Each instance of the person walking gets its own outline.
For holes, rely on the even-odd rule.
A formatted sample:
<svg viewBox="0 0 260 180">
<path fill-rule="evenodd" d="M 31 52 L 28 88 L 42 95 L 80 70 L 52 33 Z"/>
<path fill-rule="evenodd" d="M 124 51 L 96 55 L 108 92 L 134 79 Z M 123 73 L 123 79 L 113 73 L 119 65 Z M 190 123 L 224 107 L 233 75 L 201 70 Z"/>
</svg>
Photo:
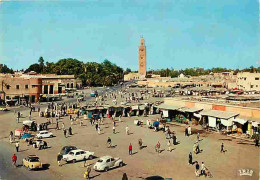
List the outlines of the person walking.
<svg viewBox="0 0 260 180">
<path fill-rule="evenodd" d="M 115 126 L 113 126 L 113 132 L 115 135 Z"/>
<path fill-rule="evenodd" d="M 255 147 L 259 147 L 259 138 L 258 135 L 255 139 Z"/>
<path fill-rule="evenodd" d="M 199 177 L 200 176 L 199 172 L 200 166 L 198 162 L 196 161 L 195 169 L 195 173 L 196 177 Z"/>
<path fill-rule="evenodd" d="M 58 166 L 61 166 L 62 155 L 59 153 L 58 152 L 57 159 Z"/>
<path fill-rule="evenodd" d="M 206 173 L 205 172 L 206 168 L 204 162 L 202 162 L 201 167 L 201 174 L 199 175 L 204 175 L 206 178 Z"/>
<path fill-rule="evenodd" d="M 56 130 L 59 130 L 59 123 L 57 119 L 56 124 Z"/>
<path fill-rule="evenodd" d="M 140 151 L 142 148 L 142 141 L 141 137 L 138 141 Z"/>
<path fill-rule="evenodd" d="M 129 128 L 130 127 L 126 126 L 126 135 L 129 135 Z"/>
<path fill-rule="evenodd" d="M 130 142 L 129 149 L 129 155 L 132 155 L 132 144 Z"/>
<path fill-rule="evenodd" d="M 160 153 L 160 142 L 158 141 L 156 145 L 156 152 Z"/>
<path fill-rule="evenodd" d="M 189 156 L 189 163 L 187 164 L 192 165 L 193 164 L 192 159 L 192 153 L 190 151 Z"/>
<path fill-rule="evenodd" d="M 17 167 L 16 162 L 17 162 L 17 158 L 16 154 L 13 154 L 12 159 L 13 166 Z"/>
<path fill-rule="evenodd" d="M 128 180 L 127 174 L 125 173 L 124 172 L 122 179 L 123 180 Z"/>
<path fill-rule="evenodd" d="M 110 137 L 108 137 L 107 143 L 107 147 L 110 148 L 111 146 L 112 141 Z"/>
<path fill-rule="evenodd" d="M 185 136 L 188 136 L 188 130 L 186 126 L 185 131 Z"/>
<path fill-rule="evenodd" d="M 168 149 L 168 151 L 172 152 L 171 151 L 171 144 L 169 139 L 167 143 Z"/>
<path fill-rule="evenodd" d="M 220 152 L 223 153 L 221 152 L 225 153 L 224 147 L 224 143 L 221 144 L 221 148 Z"/>
<path fill-rule="evenodd" d="M 189 137 L 192 133 L 190 125 L 188 128 L 188 135 Z"/>
<path fill-rule="evenodd" d="M 98 123 L 96 121 L 95 126 L 96 132 L 98 129 Z"/>
<path fill-rule="evenodd" d="M 17 141 L 15 145 L 16 149 L 16 152 L 19 152 L 19 142 Z"/>
<path fill-rule="evenodd" d="M 177 138 L 175 134 L 173 136 L 173 144 L 176 145 L 177 143 Z"/>
<path fill-rule="evenodd" d="M 90 164 L 87 164 L 87 179 L 91 179 L 90 178 L 91 167 Z"/>
<path fill-rule="evenodd" d="M 198 133 L 197 131 L 197 141 L 199 141 L 200 135 L 199 131 Z"/>
<path fill-rule="evenodd" d="M 67 130 L 65 129 L 63 130 L 64 136 L 66 139 L 67 137 Z"/>
<path fill-rule="evenodd" d="M 72 128 L 70 126 L 68 130 L 69 131 L 69 135 L 72 135 Z"/>
<path fill-rule="evenodd" d="M 99 136 L 101 134 L 101 130 L 99 125 L 98 127 L 98 132 Z"/>
<path fill-rule="evenodd" d="M 62 124 L 62 130 L 66 129 L 65 128 L 65 124 L 63 122 Z"/>
</svg>

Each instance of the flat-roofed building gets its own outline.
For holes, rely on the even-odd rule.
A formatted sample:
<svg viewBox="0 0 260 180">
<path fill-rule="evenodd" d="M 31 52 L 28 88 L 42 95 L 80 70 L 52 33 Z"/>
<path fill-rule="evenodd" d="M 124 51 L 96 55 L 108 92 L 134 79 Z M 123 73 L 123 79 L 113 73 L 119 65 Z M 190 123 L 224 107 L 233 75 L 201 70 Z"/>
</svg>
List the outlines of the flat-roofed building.
<svg viewBox="0 0 260 180">
<path fill-rule="evenodd" d="M 259 73 L 242 72 L 237 74 L 237 88 L 245 91 L 260 91 L 260 73 Z"/>
</svg>

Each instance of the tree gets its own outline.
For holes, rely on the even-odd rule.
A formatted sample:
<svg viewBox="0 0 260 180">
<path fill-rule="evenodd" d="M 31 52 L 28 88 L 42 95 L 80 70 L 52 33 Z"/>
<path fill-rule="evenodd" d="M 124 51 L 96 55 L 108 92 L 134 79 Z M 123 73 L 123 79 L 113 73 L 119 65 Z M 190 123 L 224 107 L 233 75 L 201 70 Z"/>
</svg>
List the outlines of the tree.
<svg viewBox="0 0 260 180">
<path fill-rule="evenodd" d="M 44 60 L 42 56 L 41 56 L 38 61 L 40 69 L 40 73 L 42 73 L 44 70 Z"/>
<path fill-rule="evenodd" d="M 35 64 L 30 65 L 28 69 L 25 70 L 25 73 L 27 73 L 31 71 L 33 71 L 37 73 L 41 73 L 41 68 L 39 64 L 35 63 Z"/>
<path fill-rule="evenodd" d="M 6 66 L 5 64 L 0 64 L 0 73 L 5 73 L 3 74 L 8 73 L 14 74 L 14 71 Z"/>
<path fill-rule="evenodd" d="M 130 68 L 126 68 L 125 72 L 124 73 L 124 74 L 128 74 L 131 73 L 131 69 Z"/>
</svg>

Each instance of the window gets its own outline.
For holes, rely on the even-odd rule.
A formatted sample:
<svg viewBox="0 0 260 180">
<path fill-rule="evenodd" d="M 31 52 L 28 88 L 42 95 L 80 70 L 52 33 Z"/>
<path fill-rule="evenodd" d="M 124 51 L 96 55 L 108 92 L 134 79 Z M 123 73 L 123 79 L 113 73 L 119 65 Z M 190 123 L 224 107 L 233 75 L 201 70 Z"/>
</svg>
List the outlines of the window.
<svg viewBox="0 0 260 180">
<path fill-rule="evenodd" d="M 81 151 L 81 154 L 87 154 L 83 151 Z"/>
<path fill-rule="evenodd" d="M 259 77 L 256 77 L 255 80 L 259 80 Z"/>
<path fill-rule="evenodd" d="M 28 89 L 28 85 L 25 85 L 25 89 Z"/>
<path fill-rule="evenodd" d="M 19 85 L 16 85 L 16 89 L 19 89 Z"/>
<path fill-rule="evenodd" d="M 252 88 L 255 86 L 251 85 L 251 89 Z"/>
<path fill-rule="evenodd" d="M 7 84 L 6 89 L 10 89 L 10 85 L 8 85 Z"/>
<path fill-rule="evenodd" d="M 80 155 L 80 152 L 76 152 L 76 155 Z"/>
<path fill-rule="evenodd" d="M 246 80 L 246 77 L 243 79 Z"/>
<path fill-rule="evenodd" d="M 108 158 L 106 162 L 110 162 L 110 158 L 109 160 Z"/>
</svg>

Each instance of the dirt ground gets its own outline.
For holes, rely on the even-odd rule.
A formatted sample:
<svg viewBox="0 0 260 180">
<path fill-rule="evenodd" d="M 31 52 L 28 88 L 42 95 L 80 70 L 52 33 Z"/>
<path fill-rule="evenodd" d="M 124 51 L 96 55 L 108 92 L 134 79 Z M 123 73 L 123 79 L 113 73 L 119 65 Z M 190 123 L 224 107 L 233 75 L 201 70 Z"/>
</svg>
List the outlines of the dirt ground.
<svg viewBox="0 0 260 180">
<path fill-rule="evenodd" d="M 194 142 L 196 142 L 196 133 L 189 137 L 184 137 L 184 127 L 179 125 L 170 125 L 170 129 L 176 132 L 178 145 L 172 145 L 173 150 L 171 152 L 167 151 L 167 142 L 165 135 L 162 131 L 156 132 L 150 129 L 145 125 L 141 127 L 134 125 L 134 120 L 138 119 L 146 121 L 148 119 L 157 119 L 159 115 L 151 115 L 147 117 L 123 117 L 121 122 L 116 122 L 116 134 L 112 134 L 112 121 L 106 117 L 104 123 L 101 127 L 101 135 L 98 134 L 94 126 L 90 125 L 89 121 L 84 121 L 84 126 L 80 126 L 78 122 L 71 126 L 73 135 L 67 138 L 64 137 L 62 130 L 55 130 L 56 124 L 51 124 L 50 131 L 56 136 L 46 140 L 50 148 L 43 150 L 34 149 L 33 147 L 20 140 L 20 148 L 22 152 L 17 153 L 21 164 L 21 159 L 27 155 L 31 154 L 35 154 L 39 156 L 43 163 L 49 164 L 49 169 L 42 173 L 50 173 L 55 176 L 55 179 L 83 179 L 83 175 L 86 168 L 83 167 L 83 162 L 71 163 L 67 164 L 63 162 L 63 166 L 59 167 L 56 160 L 58 153 L 64 145 L 72 145 L 84 150 L 93 151 L 97 158 L 87 161 L 92 165 L 96 162 L 99 156 L 110 155 L 114 157 L 119 157 L 123 159 L 125 166 L 113 169 L 107 172 L 96 172 L 92 169 L 90 176 L 94 179 L 100 180 L 107 179 L 118 180 L 122 179 L 123 173 L 126 173 L 129 179 L 138 179 L 147 177 L 153 175 L 159 175 L 165 178 L 171 178 L 175 180 L 180 180 L 205 179 L 205 177 L 195 177 L 195 165 L 188 165 L 188 155 L 192 150 Z M 203 162 L 213 175 L 214 180 L 222 180 L 236 179 L 240 180 L 255 179 L 259 179 L 259 148 L 257 148 L 251 143 L 244 142 L 216 133 L 203 133 L 199 142 L 202 152 L 198 154 L 193 154 L 193 161 Z M 8 136 L 10 131 L 21 127 L 23 123 L 16 123 L 14 113 L 9 113 L 0 114 L 0 142 L 7 144 L 11 151 L 15 153 L 15 145 L 8 142 Z M 240 176 L 239 169 L 249 169 L 254 171 L 253 176 Z M 37 113 L 32 112 L 32 118 L 38 122 L 46 122 L 46 118 L 39 118 Z M 106 148 L 106 141 L 109 136 L 112 140 L 112 144 L 116 147 L 112 148 Z M 65 123 L 65 129 L 70 126 L 69 117 L 64 117 L 60 120 Z M 146 147 L 141 150 L 138 149 L 138 139 L 142 137 L 143 143 Z M 154 148 L 158 140 L 161 144 L 161 153 L 156 153 Z M 21 120 L 28 120 L 29 109 L 22 110 L 25 117 Z M 131 142 L 133 146 L 133 155 L 128 155 L 128 147 Z M 220 153 L 220 145 L 223 142 L 227 151 L 224 153 Z M 130 135 L 126 135 L 125 129 L 127 125 L 130 131 Z M 37 171 L 27 172 L 35 175 L 40 172 Z"/>
</svg>

